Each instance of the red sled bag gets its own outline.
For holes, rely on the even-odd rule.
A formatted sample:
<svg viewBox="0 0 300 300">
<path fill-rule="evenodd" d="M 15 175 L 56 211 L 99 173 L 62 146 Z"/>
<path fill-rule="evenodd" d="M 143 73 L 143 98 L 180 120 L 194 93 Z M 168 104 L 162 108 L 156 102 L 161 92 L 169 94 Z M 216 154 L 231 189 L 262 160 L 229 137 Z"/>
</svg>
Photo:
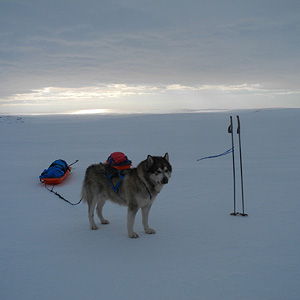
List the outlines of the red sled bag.
<svg viewBox="0 0 300 300">
<path fill-rule="evenodd" d="M 132 165 L 132 163 L 127 157 L 124 153 L 120 152 L 113 152 L 108 158 L 106 162 L 106 163 L 119 170 L 129 169 Z"/>
</svg>

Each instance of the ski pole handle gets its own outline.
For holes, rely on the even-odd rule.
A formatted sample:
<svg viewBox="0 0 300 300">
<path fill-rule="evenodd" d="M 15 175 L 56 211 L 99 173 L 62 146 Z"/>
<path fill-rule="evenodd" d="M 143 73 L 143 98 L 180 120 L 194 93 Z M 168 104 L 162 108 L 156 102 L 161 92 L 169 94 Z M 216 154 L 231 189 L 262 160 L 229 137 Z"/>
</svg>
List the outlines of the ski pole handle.
<svg viewBox="0 0 300 300">
<path fill-rule="evenodd" d="M 228 133 L 232 133 L 232 128 L 233 130 L 232 126 L 233 128 L 232 121 L 232 116 L 230 116 L 230 124 L 228 128 Z"/>
<path fill-rule="evenodd" d="M 237 134 L 240 134 L 240 120 L 238 114 L 237 117 Z"/>
</svg>

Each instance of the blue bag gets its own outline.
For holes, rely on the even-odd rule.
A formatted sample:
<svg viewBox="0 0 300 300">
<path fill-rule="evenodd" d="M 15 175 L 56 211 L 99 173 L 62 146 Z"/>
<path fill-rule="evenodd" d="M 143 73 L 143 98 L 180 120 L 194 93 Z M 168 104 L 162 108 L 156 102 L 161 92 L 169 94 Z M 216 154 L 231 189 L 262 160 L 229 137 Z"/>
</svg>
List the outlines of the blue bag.
<svg viewBox="0 0 300 300">
<path fill-rule="evenodd" d="M 41 180 L 45 178 L 59 178 L 63 177 L 68 170 L 71 170 L 65 160 L 60 159 L 55 161 L 49 166 L 49 168 L 44 170 L 39 177 L 40 179 Z"/>
</svg>

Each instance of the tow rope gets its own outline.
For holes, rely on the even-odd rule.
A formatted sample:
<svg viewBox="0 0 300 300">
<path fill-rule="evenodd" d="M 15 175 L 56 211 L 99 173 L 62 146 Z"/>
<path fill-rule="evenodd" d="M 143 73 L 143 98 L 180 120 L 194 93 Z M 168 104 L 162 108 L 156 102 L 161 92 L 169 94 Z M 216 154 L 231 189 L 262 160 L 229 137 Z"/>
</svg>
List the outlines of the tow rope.
<svg viewBox="0 0 300 300">
<path fill-rule="evenodd" d="M 77 203 L 73 203 L 66 199 L 58 193 L 54 191 L 54 186 L 56 185 L 53 185 L 53 187 L 51 189 L 48 187 L 46 182 L 44 182 L 45 184 L 45 188 L 49 191 L 53 193 L 61 199 L 73 206 L 80 204 L 83 198 L 80 199 Z M 76 161 L 72 163 L 69 165 L 67 166 L 69 167 L 73 165 L 79 161 L 77 159 Z"/>
<path fill-rule="evenodd" d="M 66 199 L 58 193 L 53 190 L 54 189 L 54 185 L 51 190 L 49 187 L 48 189 L 46 182 L 45 184 L 45 188 L 49 191 L 53 193 L 61 199 L 73 206 L 80 204 L 80 202 L 81 202 L 83 198 L 80 199 L 79 202 L 75 203 L 73 203 Z"/>
</svg>

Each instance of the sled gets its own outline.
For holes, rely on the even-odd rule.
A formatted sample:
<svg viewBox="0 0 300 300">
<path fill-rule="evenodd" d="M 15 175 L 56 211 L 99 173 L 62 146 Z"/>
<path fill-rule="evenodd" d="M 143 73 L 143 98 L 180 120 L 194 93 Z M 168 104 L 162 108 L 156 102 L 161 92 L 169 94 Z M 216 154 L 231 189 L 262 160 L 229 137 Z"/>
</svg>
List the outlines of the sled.
<svg viewBox="0 0 300 300">
<path fill-rule="evenodd" d="M 49 166 L 49 168 L 44 170 L 39 177 L 40 181 L 43 183 L 53 185 L 59 184 L 65 180 L 69 174 L 71 170 L 71 167 L 64 160 L 60 159 L 55 161 Z"/>
<path fill-rule="evenodd" d="M 43 183 L 51 185 L 56 185 L 62 183 L 68 176 L 71 170 L 71 167 L 69 167 L 69 168 L 62 177 L 58 178 L 42 178 L 39 180 Z"/>
</svg>

